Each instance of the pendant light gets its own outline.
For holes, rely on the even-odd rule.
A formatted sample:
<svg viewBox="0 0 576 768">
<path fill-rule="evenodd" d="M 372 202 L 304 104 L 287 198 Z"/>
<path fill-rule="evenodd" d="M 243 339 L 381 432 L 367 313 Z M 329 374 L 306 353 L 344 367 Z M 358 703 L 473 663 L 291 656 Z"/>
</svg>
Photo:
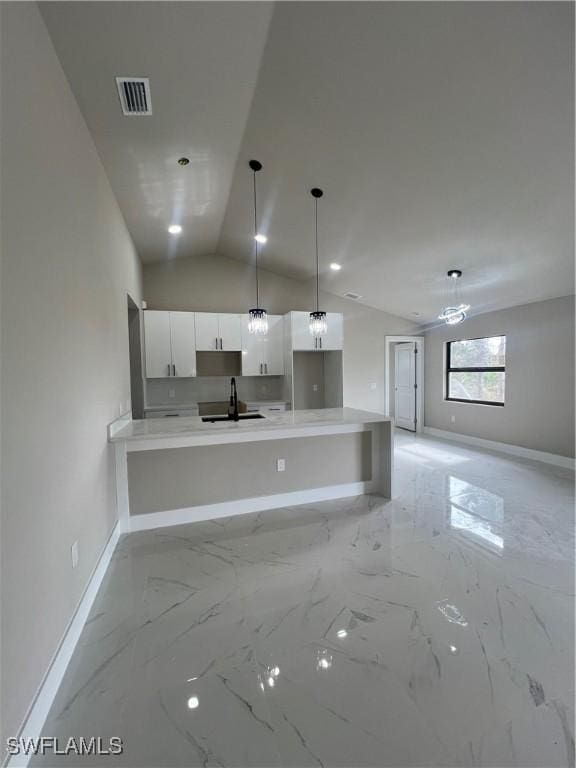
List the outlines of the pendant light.
<svg viewBox="0 0 576 768">
<path fill-rule="evenodd" d="M 456 325 L 464 321 L 467 316 L 467 312 L 470 308 L 470 304 L 465 304 L 461 302 L 460 293 L 458 283 L 462 276 L 462 271 L 458 269 L 451 269 L 447 272 L 447 276 L 453 285 L 453 305 L 445 307 L 442 312 L 438 317 L 448 325 Z"/>
<path fill-rule="evenodd" d="M 250 333 L 263 335 L 268 333 L 268 322 L 267 311 L 259 307 L 259 285 L 258 262 L 258 248 L 260 243 L 266 242 L 265 236 L 258 234 L 257 223 L 257 203 L 256 180 L 256 173 L 262 169 L 262 164 L 256 160 L 251 160 L 248 165 L 253 172 L 253 191 L 254 213 L 254 232 L 255 254 L 256 286 L 256 307 L 249 310 L 248 329 Z"/>
<path fill-rule="evenodd" d="M 310 313 L 309 327 L 311 335 L 318 337 L 327 333 L 327 317 L 326 312 L 319 310 L 319 261 L 318 238 L 318 201 L 323 195 L 323 190 L 314 187 L 310 192 L 315 202 L 315 242 L 316 264 L 316 310 Z"/>
</svg>

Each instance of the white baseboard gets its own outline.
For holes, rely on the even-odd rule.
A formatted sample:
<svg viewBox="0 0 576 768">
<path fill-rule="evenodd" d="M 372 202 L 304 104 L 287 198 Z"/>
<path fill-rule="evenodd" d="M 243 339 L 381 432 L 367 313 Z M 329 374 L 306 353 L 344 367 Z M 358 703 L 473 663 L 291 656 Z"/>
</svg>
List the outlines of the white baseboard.
<svg viewBox="0 0 576 768">
<path fill-rule="evenodd" d="M 19 734 L 19 738 L 27 739 L 40 737 L 43 728 L 50 709 L 63 678 L 108 567 L 121 534 L 117 522 L 94 569 L 74 614 L 67 628 L 32 704 Z M 5 763 L 8 768 L 25 768 L 33 755 L 14 755 Z"/>
<path fill-rule="evenodd" d="M 292 506 L 360 495 L 371 492 L 373 485 L 369 482 L 357 482 L 345 484 L 283 493 L 178 509 L 130 516 L 127 523 L 127 530 L 131 532 L 209 520 L 288 506 Z"/>
<path fill-rule="evenodd" d="M 440 429 L 424 426 L 424 434 L 447 440 L 464 443 L 498 452 L 538 461 L 569 469 L 576 470 L 576 460 L 572 458 L 505 443 L 476 437 Z"/>
</svg>

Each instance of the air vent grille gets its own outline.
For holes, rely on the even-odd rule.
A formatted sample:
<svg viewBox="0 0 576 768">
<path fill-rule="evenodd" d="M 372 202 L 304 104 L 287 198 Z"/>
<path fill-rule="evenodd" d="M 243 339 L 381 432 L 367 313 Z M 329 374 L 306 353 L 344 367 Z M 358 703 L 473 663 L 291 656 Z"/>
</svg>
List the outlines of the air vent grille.
<svg viewBox="0 0 576 768">
<path fill-rule="evenodd" d="M 116 83 L 123 113 L 125 116 L 143 116 L 152 114 L 149 80 L 148 78 L 120 77 L 116 77 Z"/>
<path fill-rule="evenodd" d="M 354 300 L 358 300 L 362 298 L 362 296 L 361 295 L 351 291 L 346 291 L 348 292 L 342 293 L 343 297 Z"/>
</svg>

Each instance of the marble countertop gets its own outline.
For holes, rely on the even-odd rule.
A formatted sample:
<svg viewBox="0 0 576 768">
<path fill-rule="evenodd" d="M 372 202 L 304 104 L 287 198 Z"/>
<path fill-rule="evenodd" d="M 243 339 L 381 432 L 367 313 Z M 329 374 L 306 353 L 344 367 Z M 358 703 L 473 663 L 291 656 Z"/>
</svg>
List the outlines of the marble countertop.
<svg viewBox="0 0 576 768">
<path fill-rule="evenodd" d="M 235 436 L 273 431 L 286 432 L 306 428 L 317 428 L 320 434 L 327 427 L 360 425 L 378 422 L 390 422 L 390 418 L 378 413 L 349 408 L 286 411 L 267 415 L 260 419 L 218 422 L 214 423 L 203 422 L 201 417 L 181 417 L 174 419 L 130 420 L 109 438 L 113 442 L 124 442 L 172 438 L 218 435 L 220 442 L 227 433 L 233 441 Z"/>
</svg>

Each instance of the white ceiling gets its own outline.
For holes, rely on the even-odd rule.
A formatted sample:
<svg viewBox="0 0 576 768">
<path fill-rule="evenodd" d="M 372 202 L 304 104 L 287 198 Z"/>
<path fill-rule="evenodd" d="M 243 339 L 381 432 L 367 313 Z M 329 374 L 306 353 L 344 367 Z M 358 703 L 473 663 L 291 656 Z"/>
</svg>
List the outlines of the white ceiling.
<svg viewBox="0 0 576 768">
<path fill-rule="evenodd" d="M 262 250 L 262 264 L 282 274 L 310 278 L 313 266 L 313 204 L 308 189 L 319 185 L 326 191 L 320 206 L 322 281 L 326 290 L 359 292 L 367 304 L 413 319 L 432 321 L 447 298 L 446 269 L 463 268 L 462 292 L 477 312 L 573 293 L 574 280 L 573 247 L 573 7 L 572 3 L 285 2 L 159 3 L 62 3 L 40 4 L 61 60 L 93 135 L 142 261 L 219 253 L 246 260 L 253 258 L 250 157 L 265 164 L 258 178 L 262 225 L 270 240 Z M 113 79 L 117 74 L 150 76 L 154 115 L 150 118 L 122 117 Z M 183 224 L 183 235 L 170 239 L 165 229 L 174 220 Z M 343 264 L 340 274 L 325 271 L 330 260 Z M 175 160 L 188 154 L 192 164 L 182 169 Z"/>
</svg>

